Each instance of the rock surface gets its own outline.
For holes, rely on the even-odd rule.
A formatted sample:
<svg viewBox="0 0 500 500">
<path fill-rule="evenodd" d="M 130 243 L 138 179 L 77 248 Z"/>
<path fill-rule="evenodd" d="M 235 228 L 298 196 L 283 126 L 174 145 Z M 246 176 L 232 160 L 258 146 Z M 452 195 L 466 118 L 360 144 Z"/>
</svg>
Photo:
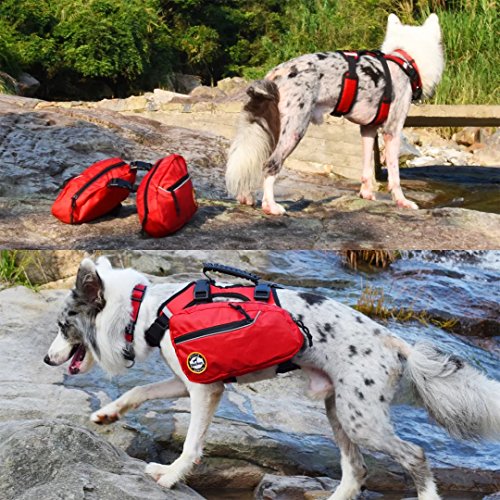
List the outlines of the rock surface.
<svg viewBox="0 0 500 500">
<path fill-rule="evenodd" d="M 12 500 L 41 500 L 58 498 L 62 499 L 89 500 L 114 500 L 118 498 L 126 500 L 138 500 L 146 498 L 153 500 L 194 500 L 204 498 L 184 485 L 178 486 L 175 490 L 169 491 L 160 487 L 150 478 L 143 473 L 144 463 L 131 457 L 88 429 L 62 420 L 22 420 L 0 424 L 0 498 Z"/>
<path fill-rule="evenodd" d="M 103 109 L 86 109 L 17 97 L 0 96 L 0 161 L 2 165 L 0 189 L 0 247 L 102 249 L 123 248 L 263 248 L 276 249 L 299 248 L 374 248 L 402 249 L 409 248 L 474 249 L 495 248 L 500 240 L 500 215 L 477 211 L 498 212 L 500 169 L 474 170 L 475 176 L 460 170 L 447 170 L 446 175 L 437 167 L 422 169 L 405 169 L 402 173 L 403 185 L 408 197 L 415 200 L 424 209 L 415 211 L 397 209 L 386 192 L 377 193 L 380 201 L 370 202 L 357 198 L 358 183 L 340 179 L 321 168 L 315 172 L 302 173 L 296 169 L 284 169 L 277 186 L 277 198 L 284 201 L 289 215 L 280 218 L 265 216 L 260 209 L 240 206 L 226 197 L 224 178 L 227 139 L 210 133 L 169 126 L 138 116 L 129 116 Z M 50 215 L 50 207 L 63 182 L 97 160 L 114 156 L 152 161 L 172 152 L 180 153 L 187 159 L 200 203 L 200 210 L 186 227 L 173 236 L 156 240 L 142 236 L 132 196 L 126 201 L 118 218 L 106 217 L 82 226 L 65 226 Z"/>
<path fill-rule="evenodd" d="M 88 420 L 90 413 L 133 386 L 157 381 L 170 375 L 168 369 L 155 353 L 149 362 L 139 364 L 122 377 L 110 380 L 98 369 L 77 377 L 67 376 L 65 367 L 54 368 L 43 365 L 42 360 L 55 334 L 55 317 L 66 290 L 51 290 L 35 293 L 24 288 L 12 288 L 0 293 L 0 423 L 39 419 L 64 419 L 75 425 L 88 427 L 131 455 L 142 460 L 170 463 L 180 452 L 186 433 L 189 417 L 189 401 L 185 399 L 170 401 L 151 401 L 112 426 L 95 426 Z M 212 488 L 254 488 L 266 473 L 277 474 L 339 477 L 340 471 L 338 449 L 332 444 L 331 431 L 321 404 L 305 398 L 306 382 L 297 374 L 289 374 L 275 380 L 241 386 L 236 385 L 228 387 L 208 435 L 205 458 L 189 479 L 189 485 L 202 492 Z M 444 490 L 494 492 L 500 478 L 500 472 L 475 468 L 452 467 L 439 462 L 433 464 L 440 487 Z M 401 491 L 410 488 L 411 482 L 401 468 L 385 457 L 366 455 L 370 475 L 367 486 L 373 490 Z M 420 435 L 419 440 L 437 448 L 449 446 L 449 439 L 443 434 Z M 406 420 L 404 414 L 398 418 L 407 434 L 414 432 L 412 420 Z M 184 281 L 195 276 L 180 270 L 171 279 Z M 472 444 L 464 450 L 471 457 L 475 452 Z M 423 415 L 420 430 L 427 425 Z"/>
</svg>

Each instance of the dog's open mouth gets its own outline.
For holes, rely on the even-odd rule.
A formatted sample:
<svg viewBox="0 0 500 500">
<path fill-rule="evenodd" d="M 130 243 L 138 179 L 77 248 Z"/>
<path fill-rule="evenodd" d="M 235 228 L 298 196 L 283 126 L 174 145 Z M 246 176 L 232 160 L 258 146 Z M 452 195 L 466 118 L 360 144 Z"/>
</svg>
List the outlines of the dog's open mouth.
<svg viewBox="0 0 500 500">
<path fill-rule="evenodd" d="M 86 355 L 86 350 L 83 344 L 77 344 L 73 349 L 70 356 L 72 356 L 70 364 L 68 370 L 70 374 L 75 375 L 79 373 L 81 365 Z"/>
</svg>

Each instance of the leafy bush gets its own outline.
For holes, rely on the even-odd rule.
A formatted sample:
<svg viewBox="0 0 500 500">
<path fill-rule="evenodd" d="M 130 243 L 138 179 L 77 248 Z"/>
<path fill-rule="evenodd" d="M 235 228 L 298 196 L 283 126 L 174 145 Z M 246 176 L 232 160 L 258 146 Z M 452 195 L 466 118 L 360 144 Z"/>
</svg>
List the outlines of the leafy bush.
<svg viewBox="0 0 500 500">
<path fill-rule="evenodd" d="M 0 70 L 14 75 L 24 69 L 42 82 L 42 97 L 82 96 L 83 91 L 104 84 L 115 95 L 120 96 L 162 85 L 173 71 L 200 75 L 207 84 L 227 76 L 241 75 L 251 78 L 260 77 L 274 65 L 303 53 L 325 50 L 379 47 L 383 39 L 388 14 L 395 11 L 406 23 L 419 23 L 432 11 L 437 11 L 443 28 L 447 65 L 442 84 L 438 88 L 435 101 L 450 103 L 493 103 L 499 100 L 497 69 L 500 63 L 499 18 L 494 0 L 288 0 L 284 2 L 280 0 L 1 0 L 0 5 Z"/>
</svg>

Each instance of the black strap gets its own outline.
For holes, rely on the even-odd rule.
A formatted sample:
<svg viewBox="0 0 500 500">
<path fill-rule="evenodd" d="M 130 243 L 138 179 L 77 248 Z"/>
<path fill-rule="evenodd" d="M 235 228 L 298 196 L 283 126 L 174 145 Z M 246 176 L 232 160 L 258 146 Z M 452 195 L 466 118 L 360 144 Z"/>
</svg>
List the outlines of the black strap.
<svg viewBox="0 0 500 500">
<path fill-rule="evenodd" d="M 154 165 L 148 162 L 146 162 L 137 160 L 135 161 L 130 162 L 130 166 L 135 168 L 138 170 L 142 170 L 149 171 L 152 167 Z"/>
<path fill-rule="evenodd" d="M 133 186 L 131 183 L 120 178 L 113 178 L 108 182 L 107 187 L 111 187 L 109 188 L 115 187 L 127 189 L 131 191 L 133 191 Z"/>
<path fill-rule="evenodd" d="M 281 363 L 277 366 L 277 370 L 276 373 L 281 374 L 289 372 L 295 370 L 300 369 L 300 366 L 294 363 L 290 360 L 284 361 L 286 362 Z"/>
<path fill-rule="evenodd" d="M 164 336 L 166 331 L 169 327 L 169 318 L 165 314 L 161 314 L 161 315 L 157 317 L 154 323 L 146 330 L 145 334 L 145 338 L 148 345 L 152 347 L 159 347 L 160 343 Z"/>
</svg>

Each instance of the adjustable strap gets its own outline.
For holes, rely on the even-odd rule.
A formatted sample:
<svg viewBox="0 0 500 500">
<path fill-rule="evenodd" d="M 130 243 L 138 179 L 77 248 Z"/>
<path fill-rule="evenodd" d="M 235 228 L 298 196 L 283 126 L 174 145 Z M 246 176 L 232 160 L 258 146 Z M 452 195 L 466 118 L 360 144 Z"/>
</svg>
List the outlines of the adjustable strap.
<svg viewBox="0 0 500 500">
<path fill-rule="evenodd" d="M 131 294 L 131 301 L 132 309 L 130 319 L 125 329 L 125 334 L 124 334 L 126 343 L 123 353 L 124 358 L 132 363 L 127 367 L 130 368 L 134 365 L 135 359 L 135 354 L 133 345 L 134 339 L 135 328 L 139 313 L 141 304 L 147 289 L 147 285 L 139 284 L 134 287 L 134 288 Z"/>
<path fill-rule="evenodd" d="M 152 168 L 153 164 L 143 161 L 138 160 L 130 162 L 130 166 L 137 169 L 138 170 L 143 170 L 148 171 Z"/>
<path fill-rule="evenodd" d="M 130 191 L 133 191 L 134 187 L 131 183 L 122 179 L 118 178 L 113 178 L 108 182 L 107 187 L 116 187 L 120 188 L 127 189 Z"/>
<path fill-rule="evenodd" d="M 397 64 L 406 74 L 409 78 L 412 90 L 412 100 L 414 101 L 419 100 L 422 96 L 422 84 L 418 67 L 415 61 L 408 53 L 401 49 L 396 49 L 393 54 L 388 54 L 384 56 L 386 60 L 389 60 Z"/>
<path fill-rule="evenodd" d="M 377 59 L 381 64 L 383 68 L 385 80 L 385 87 L 383 95 L 378 107 L 377 112 L 373 120 L 367 125 L 379 125 L 386 121 L 390 110 L 390 106 L 392 102 L 392 95 L 393 91 L 392 80 L 388 64 L 383 53 L 380 51 L 371 51 L 369 55 L 371 55 Z"/>
<path fill-rule="evenodd" d="M 334 110 L 330 115 L 337 116 L 341 116 L 350 112 L 355 102 L 357 96 L 359 79 L 356 72 L 356 66 L 359 56 L 357 52 L 341 51 L 337 51 L 345 60 L 348 64 L 348 69 L 344 74 L 342 80 L 340 95 Z"/>
<path fill-rule="evenodd" d="M 148 345 L 152 347 L 159 347 L 167 329 L 169 328 L 169 319 L 166 313 L 168 307 L 165 307 L 161 313 L 156 319 L 150 327 L 146 330 L 145 335 L 145 339 Z"/>
</svg>

